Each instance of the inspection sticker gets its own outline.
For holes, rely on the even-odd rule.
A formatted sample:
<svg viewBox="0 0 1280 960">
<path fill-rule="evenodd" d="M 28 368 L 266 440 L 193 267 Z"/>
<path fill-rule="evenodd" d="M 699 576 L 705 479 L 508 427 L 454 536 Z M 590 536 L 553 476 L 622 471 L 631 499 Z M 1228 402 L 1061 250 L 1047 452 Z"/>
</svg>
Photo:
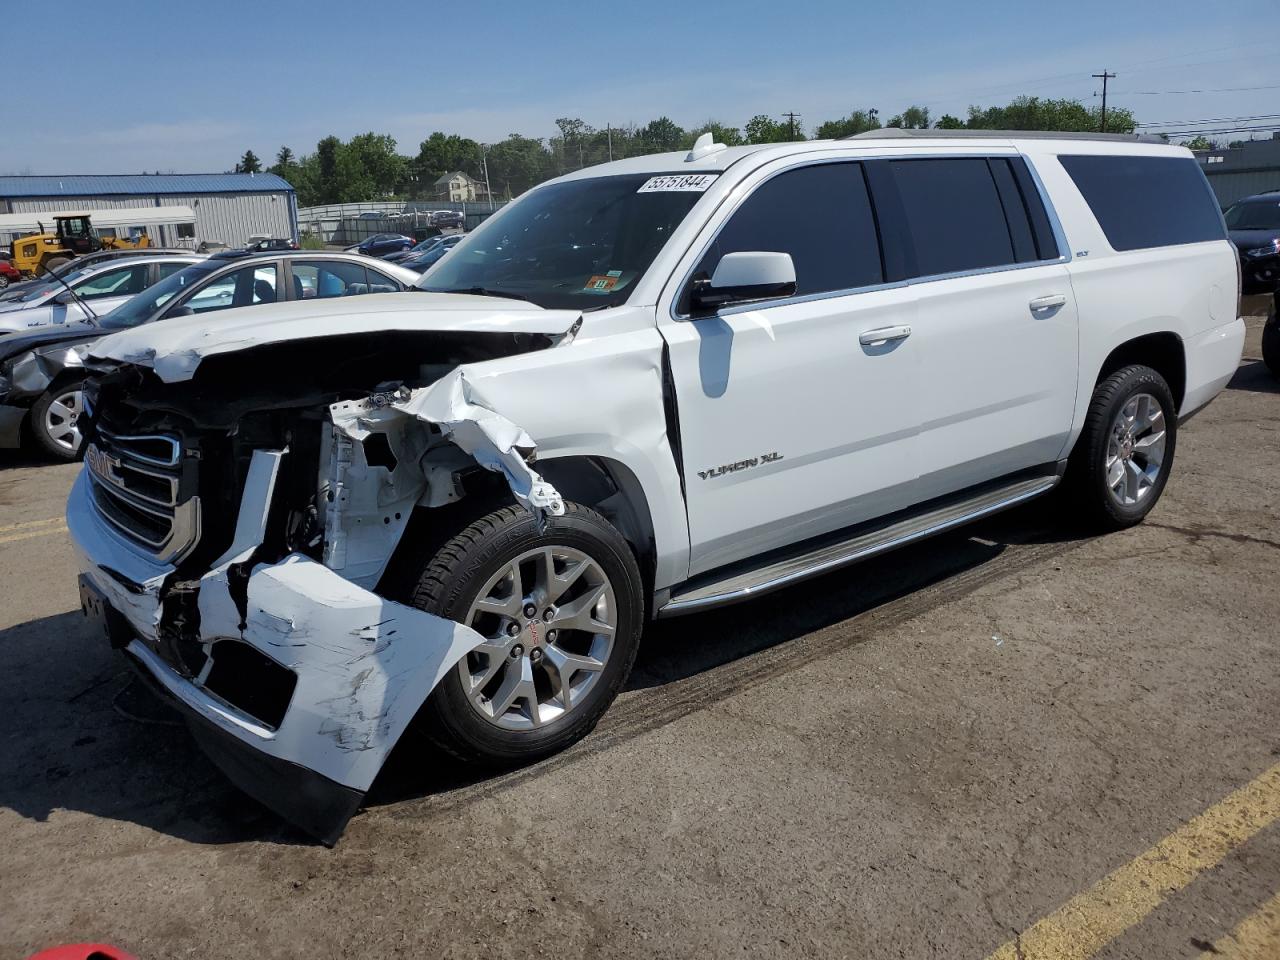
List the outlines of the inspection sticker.
<svg viewBox="0 0 1280 960">
<path fill-rule="evenodd" d="M 689 175 L 668 175 L 652 177 L 639 187 L 636 193 L 659 192 L 705 192 L 719 174 L 691 174 Z"/>
</svg>

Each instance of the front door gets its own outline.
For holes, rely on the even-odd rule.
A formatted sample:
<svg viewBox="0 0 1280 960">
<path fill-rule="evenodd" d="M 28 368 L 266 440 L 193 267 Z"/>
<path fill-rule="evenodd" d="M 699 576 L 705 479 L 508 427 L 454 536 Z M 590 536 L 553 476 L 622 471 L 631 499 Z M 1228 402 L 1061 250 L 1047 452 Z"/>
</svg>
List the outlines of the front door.
<svg viewBox="0 0 1280 960">
<path fill-rule="evenodd" d="M 692 575 L 908 506 L 914 496 L 918 360 L 911 336 L 900 336 L 914 321 L 913 297 L 908 287 L 884 287 L 883 261 L 862 166 L 854 161 L 813 164 L 756 176 L 757 184 L 718 230 L 690 279 L 712 275 L 721 255 L 738 251 L 778 251 L 790 254 L 796 267 L 797 294 L 783 300 L 730 307 L 713 316 L 687 317 L 687 306 L 676 305 L 682 319 L 662 319 L 676 395 L 690 534 Z M 882 339 L 874 332 L 892 329 L 896 338 Z"/>
</svg>

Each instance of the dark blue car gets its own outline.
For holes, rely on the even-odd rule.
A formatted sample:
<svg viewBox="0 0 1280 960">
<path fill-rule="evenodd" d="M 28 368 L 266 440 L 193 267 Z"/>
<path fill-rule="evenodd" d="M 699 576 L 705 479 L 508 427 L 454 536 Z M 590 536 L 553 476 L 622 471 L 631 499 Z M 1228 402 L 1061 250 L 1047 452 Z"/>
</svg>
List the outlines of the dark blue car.
<svg viewBox="0 0 1280 960">
<path fill-rule="evenodd" d="M 362 254 L 377 257 L 406 250 L 414 245 L 414 239 L 398 234 L 376 234 L 359 243 L 355 249 Z"/>
</svg>

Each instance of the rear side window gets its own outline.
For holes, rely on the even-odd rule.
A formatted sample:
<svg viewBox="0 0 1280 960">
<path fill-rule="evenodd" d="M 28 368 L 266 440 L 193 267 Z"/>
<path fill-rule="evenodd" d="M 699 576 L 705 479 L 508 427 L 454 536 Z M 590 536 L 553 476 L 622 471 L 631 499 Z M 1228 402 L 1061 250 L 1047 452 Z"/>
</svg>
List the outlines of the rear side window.
<svg viewBox="0 0 1280 960">
<path fill-rule="evenodd" d="M 987 160 L 983 158 L 896 160 L 889 163 L 915 252 L 915 276 L 930 276 L 1019 263 L 999 191 Z M 1030 236 L 1019 231 L 1019 245 L 1030 244 Z"/>
<path fill-rule="evenodd" d="M 883 271 L 875 222 L 861 165 L 853 162 L 807 166 L 783 172 L 759 186 L 729 219 L 700 263 L 695 275 L 711 277 L 721 257 L 730 252 L 759 251 L 784 252 L 792 256 L 796 272 L 797 295 L 815 294 L 882 283 Z"/>
<path fill-rule="evenodd" d="M 1077 155 L 1058 158 L 1087 202 L 1113 249 L 1124 251 L 1223 239 L 1225 234 L 1220 212 L 1195 159 L 1171 157 Z"/>
</svg>

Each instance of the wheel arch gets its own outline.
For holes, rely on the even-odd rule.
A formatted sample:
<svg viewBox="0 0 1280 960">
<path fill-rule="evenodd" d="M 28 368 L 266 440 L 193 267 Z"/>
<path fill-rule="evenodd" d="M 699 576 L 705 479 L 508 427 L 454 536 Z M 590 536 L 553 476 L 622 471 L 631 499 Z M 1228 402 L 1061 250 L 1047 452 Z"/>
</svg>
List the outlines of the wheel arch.
<svg viewBox="0 0 1280 960">
<path fill-rule="evenodd" d="M 1157 371 L 1167 382 L 1175 401 L 1175 407 L 1180 409 L 1186 393 L 1187 375 L 1185 347 L 1182 338 L 1172 331 L 1160 331 L 1146 334 L 1129 339 L 1115 347 L 1104 360 L 1093 382 L 1093 388 L 1118 370 L 1133 364 L 1146 365 Z"/>
</svg>

